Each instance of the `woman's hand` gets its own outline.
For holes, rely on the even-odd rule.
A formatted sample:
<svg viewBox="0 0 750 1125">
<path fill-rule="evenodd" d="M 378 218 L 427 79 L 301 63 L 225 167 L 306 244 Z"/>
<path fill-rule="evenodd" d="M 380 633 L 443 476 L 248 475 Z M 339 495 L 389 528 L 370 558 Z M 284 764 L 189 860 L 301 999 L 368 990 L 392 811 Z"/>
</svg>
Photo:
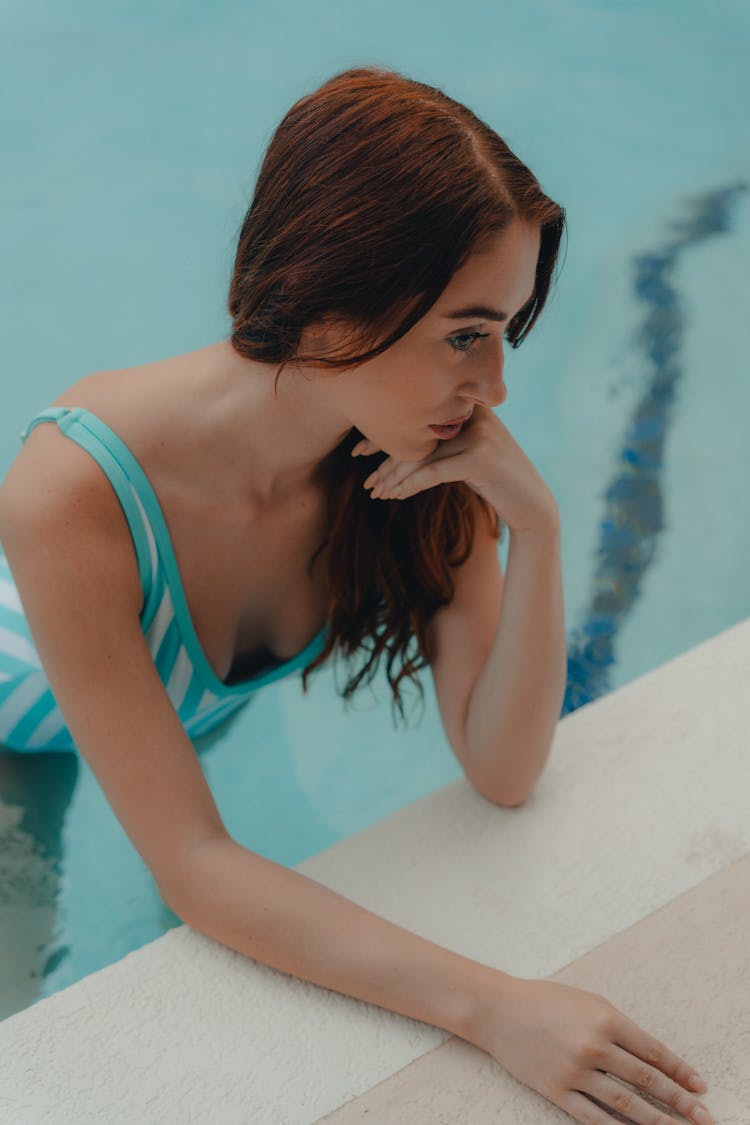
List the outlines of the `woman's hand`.
<svg viewBox="0 0 750 1125">
<path fill-rule="evenodd" d="M 706 1082 L 690 1083 L 695 1071 L 685 1060 L 642 1029 L 600 995 L 552 981 L 510 977 L 504 974 L 495 996 L 489 988 L 483 1009 L 466 1038 L 498 1060 L 513 1076 L 586 1125 L 602 1125 L 619 1120 L 606 1111 L 612 1109 L 638 1125 L 673 1125 L 675 1118 L 661 1111 L 659 1103 L 680 1113 L 685 1121 L 714 1125 L 714 1118 L 690 1091 L 707 1089 Z M 707 1116 L 698 1115 L 702 1107 Z"/>
<path fill-rule="evenodd" d="M 488 407 L 477 405 L 470 420 L 455 438 L 438 442 L 437 449 L 419 462 L 402 462 L 388 456 L 364 482 L 364 488 L 372 487 L 371 498 L 404 499 L 434 486 L 453 481 L 463 481 L 493 506 L 510 530 L 516 531 L 538 526 L 558 518 L 557 506 L 550 490 L 522 449 L 496 414 Z M 368 438 L 353 446 L 352 455 L 376 453 L 378 449 Z"/>
</svg>

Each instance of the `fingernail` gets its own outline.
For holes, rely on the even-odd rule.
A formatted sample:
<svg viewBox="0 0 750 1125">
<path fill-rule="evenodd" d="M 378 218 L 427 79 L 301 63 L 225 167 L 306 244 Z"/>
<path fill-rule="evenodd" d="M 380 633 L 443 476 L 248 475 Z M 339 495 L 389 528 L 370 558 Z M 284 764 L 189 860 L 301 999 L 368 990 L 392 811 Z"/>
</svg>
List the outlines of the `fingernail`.
<svg viewBox="0 0 750 1125">
<path fill-rule="evenodd" d="M 689 1084 L 692 1088 L 697 1089 L 703 1086 L 707 1086 L 707 1085 L 704 1079 L 696 1073 L 690 1075 Z"/>
<path fill-rule="evenodd" d="M 693 1115 L 695 1121 L 699 1123 L 699 1125 L 709 1125 L 711 1119 L 707 1111 L 704 1108 L 700 1107 L 695 1110 Z"/>
</svg>

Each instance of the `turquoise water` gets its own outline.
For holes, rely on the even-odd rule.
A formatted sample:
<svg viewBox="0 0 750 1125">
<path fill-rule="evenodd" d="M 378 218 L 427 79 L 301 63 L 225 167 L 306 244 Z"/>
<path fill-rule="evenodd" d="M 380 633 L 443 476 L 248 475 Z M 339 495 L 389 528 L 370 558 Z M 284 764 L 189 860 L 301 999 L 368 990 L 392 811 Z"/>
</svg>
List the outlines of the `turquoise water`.
<svg viewBox="0 0 750 1125">
<path fill-rule="evenodd" d="M 464 100 L 502 134 L 569 214 L 568 242 L 557 287 L 527 343 L 506 357 L 509 396 L 501 416 L 552 488 L 561 511 L 569 671 L 566 712 L 645 673 L 750 614 L 747 423 L 750 398 L 741 334 L 750 287 L 750 157 L 746 140 L 748 9 L 739 2 L 594 3 L 434 4 L 424 11 L 389 1 L 358 7 L 323 0 L 314 7 L 292 3 L 276 14 L 237 3 L 126 5 L 116 14 L 93 2 L 26 6 L 7 0 L 0 14 L 2 69 L 11 94 L 3 103 L 7 171 L 2 186 L 4 402 L 0 420 L 0 476 L 21 448 L 17 435 L 31 416 L 84 374 L 193 350 L 227 335 L 226 297 L 236 236 L 270 134 L 293 101 L 341 68 L 370 63 L 389 65 Z M 344 712 L 333 667 L 316 674 L 306 698 L 297 679 L 272 684 L 222 729 L 198 742 L 203 766 L 228 829 L 241 844 L 289 866 L 463 775 L 443 735 L 430 675 L 424 672 L 425 713 L 414 707 L 411 728 L 394 730 L 384 674 Z M 39 757 L 25 795 L 0 793 L 0 1004 L 5 1017 L 127 954 L 179 922 L 159 901 L 151 877 L 108 806 L 85 762 L 52 763 Z"/>
</svg>

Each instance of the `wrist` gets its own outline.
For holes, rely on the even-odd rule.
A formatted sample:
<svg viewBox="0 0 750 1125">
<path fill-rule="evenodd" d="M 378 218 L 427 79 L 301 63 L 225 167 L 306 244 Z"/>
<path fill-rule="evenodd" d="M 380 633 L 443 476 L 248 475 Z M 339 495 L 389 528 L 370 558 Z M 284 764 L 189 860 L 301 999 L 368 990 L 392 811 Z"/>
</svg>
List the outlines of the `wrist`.
<svg viewBox="0 0 750 1125">
<path fill-rule="evenodd" d="M 462 993 L 462 1002 L 454 1008 L 452 1026 L 444 1024 L 454 1034 L 483 1049 L 483 1044 L 489 1040 L 489 1029 L 502 1013 L 511 1004 L 514 986 L 519 983 L 518 978 L 483 963 L 473 961 L 469 963 L 469 974 Z"/>
<path fill-rule="evenodd" d="M 541 515 L 536 519 L 527 524 L 516 526 L 508 525 L 510 535 L 518 537 L 534 537 L 544 539 L 555 539 L 560 537 L 561 531 L 561 524 L 559 512 L 556 508 L 554 510 Z"/>
<path fill-rule="evenodd" d="M 487 978 L 484 988 L 475 1008 L 472 1021 L 466 1026 L 465 1039 L 478 1048 L 493 1055 L 498 1041 L 498 1036 L 505 1024 L 511 1020 L 512 1015 L 523 1003 L 520 994 L 525 979 L 494 970 L 492 976 Z"/>
</svg>

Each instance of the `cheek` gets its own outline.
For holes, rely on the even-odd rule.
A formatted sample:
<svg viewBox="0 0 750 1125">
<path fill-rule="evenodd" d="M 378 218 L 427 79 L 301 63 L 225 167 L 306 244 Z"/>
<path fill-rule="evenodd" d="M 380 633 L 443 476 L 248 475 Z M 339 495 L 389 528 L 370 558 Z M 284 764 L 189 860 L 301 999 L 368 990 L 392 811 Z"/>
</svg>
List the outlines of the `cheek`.
<svg viewBox="0 0 750 1125">
<path fill-rule="evenodd" d="M 395 351 L 390 350 L 372 362 L 357 389 L 356 402 L 350 401 L 370 437 L 397 460 L 417 460 L 429 454 L 435 447 L 437 439 L 428 426 L 444 413 L 446 400 L 452 400 L 452 385 L 446 386 L 445 374 L 431 354 L 427 356 L 415 349 L 403 349 Z"/>
</svg>

